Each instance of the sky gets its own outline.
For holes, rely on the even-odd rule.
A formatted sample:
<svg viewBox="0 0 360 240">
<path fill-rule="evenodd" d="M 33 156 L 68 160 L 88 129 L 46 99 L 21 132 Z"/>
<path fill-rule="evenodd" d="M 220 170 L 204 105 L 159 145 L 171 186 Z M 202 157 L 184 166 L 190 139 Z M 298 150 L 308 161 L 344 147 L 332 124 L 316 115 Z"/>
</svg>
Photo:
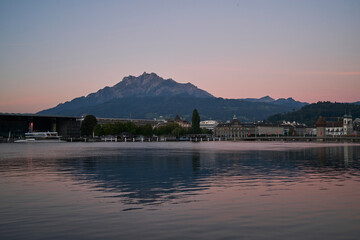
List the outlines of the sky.
<svg viewBox="0 0 360 240">
<path fill-rule="evenodd" d="M 158 1 L 110 1 L 52 0 L 40 1 L 0 0 L 0 112 L 19 113 L 34 113 L 81 96 L 85 96 L 106 86 L 113 86 L 128 75 L 138 76 L 145 72 L 154 72 L 164 78 L 171 78 L 180 83 L 190 82 L 217 97 L 230 98 L 257 98 L 269 95 L 275 99 L 291 97 L 299 101 L 311 102 L 324 101 L 351 102 L 360 101 L 360 1 L 356 0 L 293 0 L 264 0 L 174 1 L 170 0 Z"/>
</svg>

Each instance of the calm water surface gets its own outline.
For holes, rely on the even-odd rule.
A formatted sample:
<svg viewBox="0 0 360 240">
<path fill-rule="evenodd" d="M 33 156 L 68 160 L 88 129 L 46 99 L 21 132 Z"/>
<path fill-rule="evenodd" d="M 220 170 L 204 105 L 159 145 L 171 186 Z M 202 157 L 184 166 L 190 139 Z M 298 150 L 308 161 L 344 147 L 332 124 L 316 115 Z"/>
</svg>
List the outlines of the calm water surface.
<svg viewBox="0 0 360 240">
<path fill-rule="evenodd" d="M 303 143 L 260 143 L 206 142 L 200 143 L 78 143 L 0 144 L 0 239 L 359 239 L 360 233 L 360 145 Z"/>
</svg>

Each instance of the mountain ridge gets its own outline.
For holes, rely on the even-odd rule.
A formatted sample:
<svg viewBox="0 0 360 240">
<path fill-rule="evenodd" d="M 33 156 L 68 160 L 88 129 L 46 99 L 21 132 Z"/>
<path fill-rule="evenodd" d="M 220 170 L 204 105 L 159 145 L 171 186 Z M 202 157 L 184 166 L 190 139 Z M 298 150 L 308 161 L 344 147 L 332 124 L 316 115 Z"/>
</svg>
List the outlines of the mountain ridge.
<svg viewBox="0 0 360 240">
<path fill-rule="evenodd" d="M 309 104 L 310 103 L 304 102 L 302 102 L 294 100 L 292 97 L 286 98 L 281 98 L 275 99 L 269 96 L 263 96 L 265 97 L 257 98 L 247 98 L 239 99 L 240 101 L 244 101 L 260 103 L 267 103 L 271 104 L 287 106 L 287 107 L 291 107 L 294 109 L 298 109 Z"/>
<path fill-rule="evenodd" d="M 203 98 L 172 96 L 170 97 L 131 97 L 115 99 L 100 104 L 84 106 L 80 108 L 71 109 L 61 108 L 55 113 L 63 116 L 70 115 L 77 116 L 93 114 L 97 117 L 112 118 L 127 118 L 150 119 L 158 118 L 162 116 L 165 118 L 173 118 L 177 115 L 179 115 L 187 120 L 191 121 L 191 114 L 194 108 L 198 110 L 202 119 L 210 119 L 224 121 L 231 120 L 235 114 L 240 121 L 246 122 L 262 120 L 275 113 L 284 113 L 292 110 L 292 108 L 273 104 L 239 101 L 236 99 L 210 98 Z M 43 114 L 50 114 L 48 111 Z"/>
<path fill-rule="evenodd" d="M 79 106 L 85 106 L 104 103 L 111 100 L 120 98 L 129 97 L 168 96 L 186 96 L 203 98 L 204 97 L 214 97 L 214 96 L 190 83 L 178 83 L 172 79 L 164 79 L 153 73 L 144 73 L 138 77 L 132 76 L 131 75 L 123 78 L 120 82 L 111 87 L 107 86 L 93 93 L 91 93 L 85 96 L 74 98 L 73 100 L 58 104 L 55 108 L 62 107 L 75 108 Z M 54 108 L 50 108 L 39 112 L 40 113 Z"/>
<path fill-rule="evenodd" d="M 315 124 L 317 120 L 320 116 L 327 118 L 327 117 L 332 118 L 341 117 L 347 114 L 351 114 L 355 118 L 360 117 L 360 105 L 353 103 L 333 103 L 328 101 L 326 102 L 320 102 L 314 103 L 307 105 L 296 111 L 275 114 L 267 118 L 267 121 L 273 123 L 280 123 L 283 121 L 290 121 L 290 122 L 294 121 L 307 124 L 309 127 Z"/>
<path fill-rule="evenodd" d="M 164 79 L 153 73 L 144 73 L 138 77 L 132 76 L 124 77 L 121 81 L 111 87 L 107 86 L 85 96 L 79 97 L 67 102 L 59 104 L 55 107 L 38 112 L 39 115 L 75 115 L 92 114 L 98 117 L 128 117 L 131 113 L 133 117 L 144 118 L 151 118 L 163 115 L 171 117 L 177 113 L 185 115 L 197 107 L 200 112 L 203 111 L 203 117 L 212 119 L 225 120 L 231 119 L 235 115 L 246 121 L 261 120 L 273 114 L 286 112 L 296 110 L 307 104 L 296 101 L 291 98 L 286 99 L 282 98 L 276 100 L 268 96 L 258 99 L 228 99 L 218 98 L 190 83 L 178 83 L 172 79 Z"/>
</svg>

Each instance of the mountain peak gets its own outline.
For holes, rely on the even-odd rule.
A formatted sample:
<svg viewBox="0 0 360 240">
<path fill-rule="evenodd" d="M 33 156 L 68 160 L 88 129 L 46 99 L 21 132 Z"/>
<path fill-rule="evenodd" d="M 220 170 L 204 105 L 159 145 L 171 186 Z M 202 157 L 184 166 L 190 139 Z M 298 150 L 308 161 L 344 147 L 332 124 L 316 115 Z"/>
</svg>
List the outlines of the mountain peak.
<svg viewBox="0 0 360 240">
<path fill-rule="evenodd" d="M 246 98 L 241 100 L 243 100 L 251 102 L 263 102 L 268 103 L 273 102 L 276 100 L 274 99 L 269 96 L 263 96 L 265 97 L 257 98 Z"/>
<path fill-rule="evenodd" d="M 154 84 L 156 85 L 160 84 L 165 81 L 177 83 L 172 79 L 164 79 L 159 76 L 155 73 L 147 73 L 145 72 L 137 77 L 131 75 L 123 78 L 120 82 L 113 86 L 116 88 L 123 88 L 125 84 L 126 86 L 133 85 L 138 85 L 136 86 L 143 85 L 150 85 Z"/>
<path fill-rule="evenodd" d="M 272 102 L 276 100 L 274 99 L 269 96 L 265 96 L 259 99 L 261 102 Z"/>
<path fill-rule="evenodd" d="M 144 72 L 143 74 L 137 77 L 132 76 L 124 77 L 122 81 L 113 86 L 111 90 L 114 95 L 112 98 L 135 97 L 163 96 L 187 96 L 203 98 L 206 97 L 213 97 L 212 95 L 205 91 L 198 88 L 190 83 L 185 84 L 179 83 L 170 78 L 171 79 L 164 79 L 155 73 L 148 73 Z"/>
<path fill-rule="evenodd" d="M 172 97 L 176 96 L 202 98 L 214 98 L 211 94 L 197 87 L 190 83 L 183 84 L 177 82 L 172 79 L 163 79 L 155 73 L 148 73 L 144 72 L 143 74 L 137 77 L 129 75 L 130 76 L 125 77 L 118 83 L 112 87 L 106 87 L 88 95 L 85 97 L 76 98 L 69 102 L 63 104 L 59 104 L 56 108 L 82 106 L 89 106 L 104 103 L 115 99 L 141 97 Z"/>
<path fill-rule="evenodd" d="M 287 99 L 281 99 L 275 100 L 269 96 L 265 96 L 259 99 L 254 98 L 237 101 L 234 99 L 225 100 L 221 98 L 216 98 L 207 92 L 198 88 L 189 82 L 185 83 L 179 83 L 170 78 L 164 79 L 155 73 L 149 73 L 145 72 L 138 76 L 127 76 L 115 85 L 111 87 L 105 87 L 85 97 L 76 98 L 71 101 L 60 104 L 56 107 L 39 112 L 39 114 L 64 115 L 72 115 L 93 114 L 100 117 L 120 117 L 125 118 L 132 114 L 133 117 L 140 118 L 151 118 L 159 116 L 168 116 L 172 117 L 177 114 L 185 116 L 196 106 L 203 113 L 205 118 L 224 120 L 229 119 L 235 114 L 244 121 L 257 119 L 259 120 L 263 119 L 271 114 L 285 112 L 300 108 L 305 104 Z"/>
<path fill-rule="evenodd" d="M 151 73 L 144 72 L 143 74 L 138 77 L 138 78 L 143 79 L 147 79 L 162 78 L 160 77 L 155 73 L 151 72 Z"/>
<path fill-rule="evenodd" d="M 155 73 L 154 72 L 148 73 L 146 71 L 140 76 L 151 76 L 160 77 Z"/>
</svg>

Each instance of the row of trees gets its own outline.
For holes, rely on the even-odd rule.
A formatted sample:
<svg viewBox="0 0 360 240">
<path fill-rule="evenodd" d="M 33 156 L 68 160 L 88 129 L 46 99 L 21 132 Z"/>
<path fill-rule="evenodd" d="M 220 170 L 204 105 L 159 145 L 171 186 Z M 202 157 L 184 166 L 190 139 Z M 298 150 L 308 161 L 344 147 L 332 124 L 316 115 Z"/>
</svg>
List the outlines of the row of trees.
<svg viewBox="0 0 360 240">
<path fill-rule="evenodd" d="M 110 123 L 102 125 L 96 125 L 94 128 L 94 136 L 115 135 L 120 135 L 124 134 L 129 135 L 142 135 L 148 137 L 155 135 L 159 136 L 164 135 L 170 135 L 178 137 L 188 134 L 201 133 L 210 133 L 210 131 L 203 129 L 199 132 L 194 132 L 193 128 L 182 128 L 179 124 L 175 123 L 168 123 L 168 124 L 153 128 L 150 124 L 148 124 L 141 126 L 137 126 L 131 122 L 122 123 L 118 122 L 116 123 Z"/>
<path fill-rule="evenodd" d="M 155 135 L 159 136 L 164 135 L 172 135 L 178 137 L 188 134 L 209 134 L 212 132 L 210 130 L 202 129 L 200 127 L 200 117 L 198 111 L 194 109 L 192 117 L 192 128 L 182 128 L 179 124 L 175 123 L 170 123 L 154 128 L 149 124 L 141 126 L 137 126 L 131 122 L 121 123 L 123 122 L 110 123 L 102 125 L 97 124 L 96 118 L 92 115 L 86 116 L 81 125 L 81 130 L 82 136 L 91 136 L 94 134 L 95 136 L 114 135 L 120 135 L 125 133 L 129 135 L 141 135 L 149 137 Z"/>
<path fill-rule="evenodd" d="M 151 125 L 147 124 L 143 126 L 136 126 L 134 123 L 130 122 L 123 123 L 119 122 L 115 122 L 117 123 L 110 123 L 102 125 L 96 125 L 94 129 L 94 135 L 96 136 L 111 135 L 120 135 L 124 133 L 126 133 L 130 135 L 137 135 L 152 136 L 153 134 L 153 130 Z"/>
</svg>

